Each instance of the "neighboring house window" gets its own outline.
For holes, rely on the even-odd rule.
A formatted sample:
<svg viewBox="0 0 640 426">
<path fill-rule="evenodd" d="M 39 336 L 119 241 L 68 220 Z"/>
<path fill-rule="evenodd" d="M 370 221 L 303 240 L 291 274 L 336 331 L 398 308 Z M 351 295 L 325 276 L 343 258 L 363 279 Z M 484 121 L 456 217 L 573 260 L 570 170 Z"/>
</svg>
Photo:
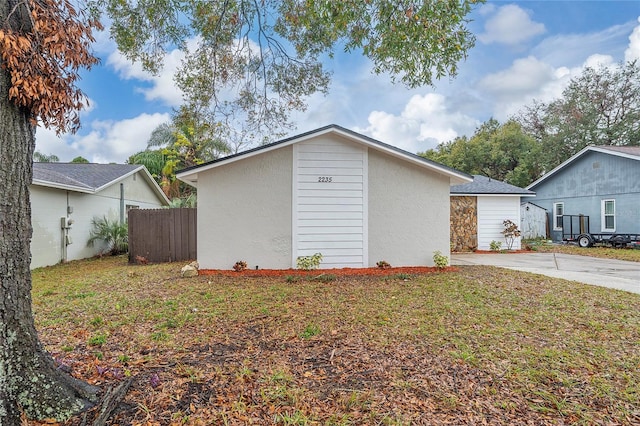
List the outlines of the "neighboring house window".
<svg viewBox="0 0 640 426">
<path fill-rule="evenodd" d="M 554 221 L 553 222 L 554 226 L 554 230 L 562 230 L 563 228 L 564 202 L 560 202 L 558 203 L 554 203 L 553 206 Z"/>
<path fill-rule="evenodd" d="M 603 232 L 611 232 L 615 231 L 615 200 L 610 199 L 608 200 L 601 200 L 601 226 Z"/>
</svg>

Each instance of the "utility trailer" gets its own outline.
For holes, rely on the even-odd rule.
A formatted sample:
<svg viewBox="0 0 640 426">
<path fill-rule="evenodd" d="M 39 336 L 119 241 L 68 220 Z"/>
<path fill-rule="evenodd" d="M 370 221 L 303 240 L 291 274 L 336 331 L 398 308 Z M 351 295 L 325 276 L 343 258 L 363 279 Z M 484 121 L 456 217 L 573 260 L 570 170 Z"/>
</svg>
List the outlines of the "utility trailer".
<svg viewBox="0 0 640 426">
<path fill-rule="evenodd" d="M 573 242 L 582 247 L 590 247 L 596 244 L 607 245 L 614 247 L 624 248 L 628 245 L 640 247 L 640 234 L 616 233 L 590 233 L 590 225 L 589 216 L 581 215 L 562 215 L 563 227 L 563 236 L 562 240 L 566 242 Z"/>
</svg>

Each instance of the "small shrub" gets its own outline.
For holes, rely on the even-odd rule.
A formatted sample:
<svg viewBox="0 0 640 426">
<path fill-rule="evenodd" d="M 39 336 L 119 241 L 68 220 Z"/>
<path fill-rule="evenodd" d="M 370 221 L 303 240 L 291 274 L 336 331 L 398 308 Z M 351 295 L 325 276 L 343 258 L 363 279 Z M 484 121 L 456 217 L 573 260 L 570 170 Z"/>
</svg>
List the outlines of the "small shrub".
<svg viewBox="0 0 640 426">
<path fill-rule="evenodd" d="M 503 221 L 504 230 L 501 232 L 504 236 L 508 251 L 512 249 L 515 239 L 521 235 L 520 231 L 515 223 L 508 219 Z"/>
<path fill-rule="evenodd" d="M 449 258 L 441 253 L 440 251 L 435 251 L 433 255 L 433 260 L 435 265 L 437 269 L 442 269 L 446 268 L 449 264 Z"/>
<path fill-rule="evenodd" d="M 245 270 L 247 267 L 247 262 L 242 260 L 240 261 L 238 261 L 234 264 L 233 269 L 237 272 L 239 272 Z"/>
<path fill-rule="evenodd" d="M 126 223 L 120 223 L 116 220 L 111 221 L 106 216 L 102 218 L 93 218 L 91 222 L 92 229 L 90 233 L 90 237 L 87 243 L 88 246 L 93 246 L 98 241 L 103 241 L 106 246 L 105 250 L 100 254 L 106 254 L 117 255 L 125 253 L 128 251 L 128 227 Z"/>
<path fill-rule="evenodd" d="M 492 240 L 490 244 L 490 250 L 493 251 L 500 251 L 502 246 L 502 242 Z"/>
<path fill-rule="evenodd" d="M 387 269 L 391 268 L 391 265 L 386 261 L 385 260 L 381 260 L 376 263 L 377 267 L 383 269 Z"/>
<path fill-rule="evenodd" d="M 318 269 L 319 266 L 322 260 L 322 253 L 316 253 L 311 256 L 298 256 L 296 263 L 298 269 L 309 270 Z"/>
</svg>

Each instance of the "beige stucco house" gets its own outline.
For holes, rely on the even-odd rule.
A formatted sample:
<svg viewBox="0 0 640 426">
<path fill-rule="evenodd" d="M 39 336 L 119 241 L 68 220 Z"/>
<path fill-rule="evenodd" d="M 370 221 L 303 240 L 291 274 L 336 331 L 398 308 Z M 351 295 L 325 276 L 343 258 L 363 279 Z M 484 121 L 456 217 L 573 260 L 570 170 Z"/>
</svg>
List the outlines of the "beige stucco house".
<svg viewBox="0 0 640 426">
<path fill-rule="evenodd" d="M 114 164 L 34 163 L 33 180 L 30 191 L 33 233 L 31 244 L 32 257 L 31 268 L 52 265 L 60 262 L 91 257 L 99 253 L 100 246 L 86 246 L 92 228 L 91 222 L 94 217 L 101 218 L 105 216 L 112 220 L 126 221 L 126 211 L 132 208 L 157 208 L 168 205 L 169 201 L 144 166 L 138 165 Z"/>
<path fill-rule="evenodd" d="M 471 182 L 471 176 L 338 126 L 332 125 L 181 171 L 176 177 L 198 188 L 198 260 L 202 269 L 230 269 L 236 261 L 245 260 L 251 268 L 295 268 L 297 257 L 320 253 L 324 256 L 320 268 L 375 266 L 377 261 L 384 260 L 394 266 L 433 265 L 433 255 L 436 250 L 449 255 L 449 193 L 450 185 Z"/>
</svg>

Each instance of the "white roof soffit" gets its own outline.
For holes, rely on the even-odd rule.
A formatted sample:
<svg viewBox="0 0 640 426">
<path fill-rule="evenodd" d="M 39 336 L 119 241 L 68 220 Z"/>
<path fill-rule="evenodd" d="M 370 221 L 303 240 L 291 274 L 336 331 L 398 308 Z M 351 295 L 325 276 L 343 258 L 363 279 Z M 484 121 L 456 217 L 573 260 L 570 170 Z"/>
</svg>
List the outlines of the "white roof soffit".
<svg viewBox="0 0 640 426">
<path fill-rule="evenodd" d="M 426 168 L 448 176 L 452 185 L 472 182 L 473 178 L 465 173 L 459 172 L 431 161 L 378 141 L 362 136 L 357 135 L 355 132 L 351 132 L 338 126 L 328 126 L 314 131 L 313 131 L 262 147 L 258 147 L 248 151 L 220 159 L 204 165 L 185 170 L 186 171 L 175 174 L 178 179 L 193 186 L 197 186 L 198 174 L 200 172 L 255 156 L 277 149 L 315 138 L 322 135 L 334 133 L 351 141 L 358 143 L 412 163 L 420 167 Z"/>
</svg>

